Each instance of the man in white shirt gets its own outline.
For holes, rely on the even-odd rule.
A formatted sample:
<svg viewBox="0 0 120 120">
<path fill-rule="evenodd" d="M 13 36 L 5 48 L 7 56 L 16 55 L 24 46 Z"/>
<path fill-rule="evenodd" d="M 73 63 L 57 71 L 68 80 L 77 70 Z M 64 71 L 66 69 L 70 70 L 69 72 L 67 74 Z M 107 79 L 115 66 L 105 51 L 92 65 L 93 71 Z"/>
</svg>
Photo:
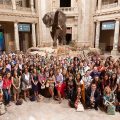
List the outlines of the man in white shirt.
<svg viewBox="0 0 120 120">
<path fill-rule="evenodd" d="M 82 80 L 83 80 L 85 85 L 85 89 L 87 89 L 90 85 L 93 79 L 92 78 L 90 75 L 90 70 L 87 70 L 85 74 L 82 78 Z"/>
</svg>

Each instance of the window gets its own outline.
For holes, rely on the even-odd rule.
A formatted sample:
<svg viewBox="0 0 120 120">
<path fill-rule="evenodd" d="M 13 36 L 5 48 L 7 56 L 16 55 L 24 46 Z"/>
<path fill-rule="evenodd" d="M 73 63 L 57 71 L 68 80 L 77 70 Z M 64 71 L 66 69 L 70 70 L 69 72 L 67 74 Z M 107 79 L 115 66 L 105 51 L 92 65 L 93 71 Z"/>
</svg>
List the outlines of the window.
<svg viewBox="0 0 120 120">
<path fill-rule="evenodd" d="M 60 7 L 71 7 L 71 0 L 60 0 Z"/>
</svg>

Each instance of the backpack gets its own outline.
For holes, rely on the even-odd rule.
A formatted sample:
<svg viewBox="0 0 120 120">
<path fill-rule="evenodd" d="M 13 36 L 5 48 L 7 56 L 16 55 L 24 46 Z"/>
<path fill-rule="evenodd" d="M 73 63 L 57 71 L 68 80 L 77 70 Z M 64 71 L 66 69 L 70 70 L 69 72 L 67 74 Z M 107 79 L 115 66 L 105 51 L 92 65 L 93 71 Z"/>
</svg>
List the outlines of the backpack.
<svg viewBox="0 0 120 120">
<path fill-rule="evenodd" d="M 21 99 L 17 100 L 16 105 L 22 105 L 23 101 L 24 100 Z"/>
<path fill-rule="evenodd" d="M 36 97 L 34 95 L 30 97 L 30 101 L 32 101 L 32 102 L 36 100 Z"/>
</svg>

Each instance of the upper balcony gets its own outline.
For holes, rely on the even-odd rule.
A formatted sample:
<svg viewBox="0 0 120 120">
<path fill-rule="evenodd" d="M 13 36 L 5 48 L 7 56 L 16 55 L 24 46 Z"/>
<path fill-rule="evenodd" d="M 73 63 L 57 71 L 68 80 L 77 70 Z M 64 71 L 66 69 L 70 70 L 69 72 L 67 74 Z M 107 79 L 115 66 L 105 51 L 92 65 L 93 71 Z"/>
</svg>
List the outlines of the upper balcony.
<svg viewBox="0 0 120 120">
<path fill-rule="evenodd" d="M 59 9 L 65 13 L 67 17 L 68 16 L 77 16 L 78 12 L 78 8 L 76 7 L 60 7 Z M 57 9 L 58 8 L 53 8 L 53 11 L 56 11 Z"/>
<path fill-rule="evenodd" d="M 13 10 L 21 13 L 21 12 L 24 13 L 30 13 L 34 12 L 35 14 L 35 1 L 33 0 L 0 0 L 0 11 L 3 12 L 5 11 L 12 12 Z"/>
<path fill-rule="evenodd" d="M 96 7 L 96 13 L 100 13 L 109 12 L 115 11 L 120 9 L 120 0 L 98 0 Z"/>
</svg>

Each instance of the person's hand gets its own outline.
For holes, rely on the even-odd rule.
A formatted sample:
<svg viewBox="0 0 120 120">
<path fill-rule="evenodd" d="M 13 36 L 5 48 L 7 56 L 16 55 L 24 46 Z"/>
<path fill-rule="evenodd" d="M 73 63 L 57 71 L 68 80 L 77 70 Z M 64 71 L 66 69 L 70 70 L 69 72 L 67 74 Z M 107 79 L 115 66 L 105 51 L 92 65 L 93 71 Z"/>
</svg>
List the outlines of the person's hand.
<svg viewBox="0 0 120 120">
<path fill-rule="evenodd" d="M 91 97 L 90 100 L 92 102 L 94 102 L 94 97 Z"/>
</svg>

